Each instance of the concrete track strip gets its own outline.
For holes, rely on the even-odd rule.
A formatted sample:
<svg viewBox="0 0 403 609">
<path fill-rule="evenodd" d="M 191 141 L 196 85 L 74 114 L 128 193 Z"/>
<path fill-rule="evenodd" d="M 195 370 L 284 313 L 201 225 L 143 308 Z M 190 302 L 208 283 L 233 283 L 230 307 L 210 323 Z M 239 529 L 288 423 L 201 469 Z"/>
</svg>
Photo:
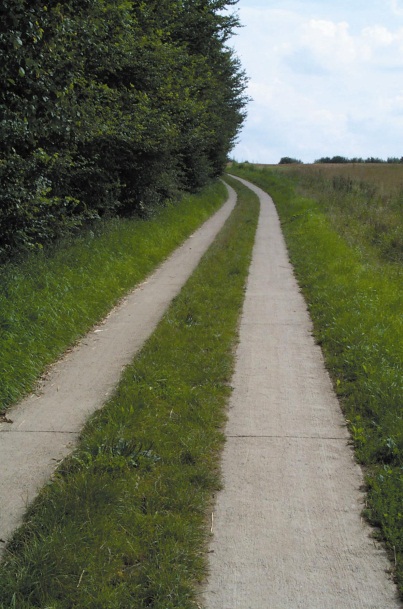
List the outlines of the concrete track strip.
<svg viewBox="0 0 403 609">
<path fill-rule="evenodd" d="M 229 198 L 222 208 L 217 212 L 162 264 L 160 268 L 129 295 L 91 332 L 70 352 L 53 366 L 36 395 L 32 395 L 8 412 L 7 416 L 13 423 L 0 423 L 0 553 L 15 528 L 21 523 L 24 512 L 39 490 L 52 474 L 57 463 L 71 451 L 85 421 L 90 414 L 102 406 L 117 384 L 123 367 L 128 364 L 154 330 L 172 299 L 176 296 L 199 262 L 201 257 L 213 241 L 233 209 L 236 201 L 236 192 L 229 188 Z"/>
<path fill-rule="evenodd" d="M 270 197 L 257 187 L 240 180 L 260 196 L 261 211 L 243 311 L 227 428 L 227 439 L 222 465 L 224 488 L 218 495 L 213 519 L 214 529 L 209 556 L 211 573 L 204 594 L 204 605 L 209 609 L 391 609 L 400 607 L 395 587 L 387 573 L 391 566 L 384 551 L 371 537 L 371 531 L 360 516 L 363 507 L 362 474 L 348 445 L 348 432 L 323 361 L 320 349 L 313 340 L 308 312 L 292 272 L 276 211 Z"/>
</svg>

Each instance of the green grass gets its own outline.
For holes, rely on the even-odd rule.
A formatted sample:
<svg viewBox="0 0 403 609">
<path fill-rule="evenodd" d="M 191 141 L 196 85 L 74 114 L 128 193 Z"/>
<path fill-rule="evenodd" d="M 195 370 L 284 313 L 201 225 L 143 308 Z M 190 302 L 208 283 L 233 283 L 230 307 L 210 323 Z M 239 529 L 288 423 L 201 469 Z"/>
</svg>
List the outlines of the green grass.
<svg viewBox="0 0 403 609">
<path fill-rule="evenodd" d="M 21 262 L 7 264 L 0 268 L 0 414 L 9 406 L 31 390 L 43 370 L 109 311 L 113 304 L 147 275 L 177 246 L 223 203 L 226 197 L 225 186 L 219 181 L 198 195 L 184 197 L 181 201 L 166 207 L 151 220 L 112 220 L 99 225 L 95 233 L 89 230 L 81 237 L 52 249 L 33 254 Z"/>
<path fill-rule="evenodd" d="M 54 480 L 45 488 L 29 511 L 25 525 L 17 532 L 0 567 L 0 608 L 5 609 L 143 609 L 184 609 L 197 607 L 197 586 L 206 574 L 205 551 L 210 528 L 209 513 L 213 494 L 220 486 L 218 460 L 223 441 L 222 427 L 225 420 L 225 408 L 230 392 L 237 327 L 258 216 L 258 200 L 252 192 L 235 183 L 240 195 L 238 205 L 218 237 L 139 355 L 127 369 L 115 394 L 102 411 L 93 416 L 83 432 L 79 448 L 60 468 Z"/>
<path fill-rule="evenodd" d="M 304 196 L 313 197 L 325 211 L 333 226 L 348 242 L 353 247 L 360 247 L 364 255 L 378 258 L 381 263 L 403 263 L 403 166 L 390 164 L 376 165 L 346 165 L 303 165 L 282 169 L 286 174 L 295 178 L 298 192 Z"/>
<path fill-rule="evenodd" d="M 397 262 L 384 259 L 376 243 L 369 243 L 366 234 L 353 238 L 353 231 L 348 238 L 335 216 L 354 217 L 354 200 L 351 196 L 349 208 L 346 199 L 341 200 L 339 215 L 322 204 L 321 180 L 318 184 L 317 200 L 299 195 L 295 179 L 282 173 L 252 168 L 233 167 L 230 171 L 257 184 L 272 195 L 279 213 L 291 260 L 314 322 L 315 336 L 322 349 L 338 395 L 348 421 L 358 460 L 365 466 L 368 486 L 368 504 L 366 514 L 370 521 L 379 527 L 379 533 L 386 541 L 394 561 L 396 554 L 396 575 L 400 591 L 403 595 L 403 413 L 402 409 L 403 349 L 402 289 L 402 268 Z M 314 191 L 313 181 L 309 187 Z"/>
<path fill-rule="evenodd" d="M 314 198 L 325 212 L 333 227 L 353 247 L 358 247 L 364 255 L 379 260 L 381 264 L 390 263 L 403 264 L 403 164 L 378 164 L 330 164 L 265 166 L 245 164 L 234 164 L 235 172 L 239 167 L 253 173 L 259 181 L 268 169 L 286 178 L 291 178 L 299 194 L 306 197 Z"/>
</svg>

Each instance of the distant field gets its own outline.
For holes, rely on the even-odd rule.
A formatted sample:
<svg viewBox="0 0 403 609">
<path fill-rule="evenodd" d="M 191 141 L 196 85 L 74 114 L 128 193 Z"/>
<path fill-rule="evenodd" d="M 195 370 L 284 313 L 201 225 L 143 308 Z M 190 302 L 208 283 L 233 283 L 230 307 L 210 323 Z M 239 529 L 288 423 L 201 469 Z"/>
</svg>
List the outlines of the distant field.
<svg viewBox="0 0 403 609">
<path fill-rule="evenodd" d="M 334 226 L 352 246 L 359 246 L 367 256 L 376 257 L 384 262 L 403 263 L 403 166 L 399 164 L 347 164 L 345 165 L 312 165 L 292 170 L 291 175 L 297 177 L 299 185 L 298 190 L 301 194 L 314 197 L 328 214 Z"/>
<path fill-rule="evenodd" d="M 329 218 L 333 226 L 348 242 L 353 247 L 359 247 L 368 257 L 376 258 L 384 263 L 403 263 L 403 164 L 343 164 L 281 165 L 254 165 L 247 163 L 233 165 L 244 171 L 253 171 L 255 176 L 272 170 L 279 175 L 287 175 L 293 180 L 296 190 L 300 195 L 314 198 Z"/>
<path fill-rule="evenodd" d="M 355 180 L 363 180 L 375 184 L 379 187 L 383 187 L 388 190 L 393 189 L 403 190 L 403 164 L 396 164 L 382 163 L 378 164 L 366 163 L 350 163 L 348 164 L 320 164 L 286 165 L 272 165 L 267 167 L 275 168 L 284 171 L 297 171 L 302 175 L 319 175 L 325 178 L 330 179 L 337 175 L 341 175 L 345 177 L 350 177 Z"/>
<path fill-rule="evenodd" d="M 320 176 L 324 178 L 330 179 L 337 175 L 348 176 L 355 180 L 363 180 L 384 187 L 388 190 L 393 189 L 403 190 L 403 164 L 379 163 L 349 163 L 345 164 L 286 164 L 282 165 L 274 164 L 251 164 L 251 166 L 261 169 L 267 168 L 272 170 L 290 173 L 298 172 L 299 175 L 311 175 Z M 249 163 L 242 163 L 246 167 Z"/>
</svg>

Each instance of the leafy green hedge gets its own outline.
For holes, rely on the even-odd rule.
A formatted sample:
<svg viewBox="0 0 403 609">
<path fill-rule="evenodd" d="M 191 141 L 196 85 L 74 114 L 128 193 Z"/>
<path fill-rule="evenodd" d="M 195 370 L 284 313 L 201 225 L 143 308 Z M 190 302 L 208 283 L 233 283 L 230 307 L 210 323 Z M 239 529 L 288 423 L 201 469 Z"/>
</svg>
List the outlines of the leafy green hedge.
<svg viewBox="0 0 403 609">
<path fill-rule="evenodd" d="M 90 219 L 118 214 L 144 214 L 182 189 L 194 191 L 221 173 L 237 132 L 244 119 L 245 77 L 236 58 L 225 43 L 238 23 L 237 17 L 224 11 L 238 0 L 150 0 L 145 1 L 71 0 L 61 3 L 54 0 L 4 0 L 0 6 L 0 48 L 1 52 L 0 131 L 0 256 L 19 248 L 35 246 L 66 233 Z"/>
</svg>

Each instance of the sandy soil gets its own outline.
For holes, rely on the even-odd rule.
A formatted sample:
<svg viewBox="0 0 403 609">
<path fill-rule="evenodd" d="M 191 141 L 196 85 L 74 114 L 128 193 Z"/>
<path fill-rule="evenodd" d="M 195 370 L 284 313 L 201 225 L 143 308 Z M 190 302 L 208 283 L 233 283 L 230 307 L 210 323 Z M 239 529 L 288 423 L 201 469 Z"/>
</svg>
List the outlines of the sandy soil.
<svg viewBox="0 0 403 609">
<path fill-rule="evenodd" d="M 30 396 L 7 413 L 7 418 L 0 423 L 0 554 L 13 531 L 21 522 L 27 506 L 54 471 L 57 465 L 73 448 L 86 418 L 94 411 L 102 406 L 117 384 L 124 366 L 128 364 L 154 330 L 171 301 L 178 293 L 230 214 L 236 202 L 235 192 L 229 188 L 230 196 L 224 206 L 197 231 L 151 276 L 116 307 L 108 317 L 52 368 L 36 394 Z"/>
<path fill-rule="evenodd" d="M 240 338 L 226 433 L 227 439 L 222 462 L 224 489 L 218 495 L 213 520 L 213 536 L 209 553 L 211 573 L 204 596 L 204 605 L 209 609 L 388 609 L 400 607 L 395 588 L 388 574 L 390 564 L 383 550 L 371 537 L 371 530 L 361 518 L 363 503 L 361 470 L 354 460 L 345 423 L 325 369 L 320 349 L 313 340 L 308 312 L 293 275 L 282 236 L 279 221 L 271 199 L 259 189 L 247 183 L 261 198 L 261 212 L 240 329 Z"/>
</svg>

